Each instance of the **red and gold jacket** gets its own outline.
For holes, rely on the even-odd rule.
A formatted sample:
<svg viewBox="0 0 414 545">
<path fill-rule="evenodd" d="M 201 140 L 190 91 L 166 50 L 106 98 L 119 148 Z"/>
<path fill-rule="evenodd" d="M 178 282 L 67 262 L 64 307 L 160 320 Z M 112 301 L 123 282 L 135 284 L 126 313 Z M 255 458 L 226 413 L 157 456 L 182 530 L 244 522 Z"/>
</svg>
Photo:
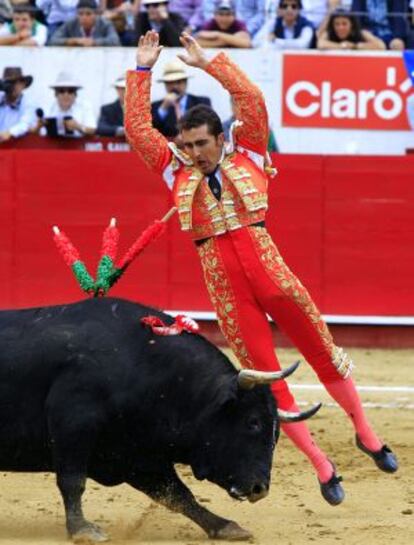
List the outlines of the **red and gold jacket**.
<svg viewBox="0 0 414 545">
<path fill-rule="evenodd" d="M 268 117 L 262 93 L 247 77 L 224 53 L 219 53 L 208 65 L 206 71 L 221 83 L 233 98 L 238 122 L 234 136 L 234 142 L 225 148 L 222 160 L 219 165 L 222 181 L 222 198 L 218 202 L 210 191 L 204 174 L 192 164 L 191 159 L 173 144 L 168 142 L 152 125 L 150 101 L 151 73 L 146 71 L 128 71 L 125 104 L 125 127 L 129 142 L 150 169 L 162 175 L 172 189 L 179 216 L 182 229 L 190 232 L 194 240 L 210 237 L 264 220 L 267 207 L 267 187 L 269 174 L 273 173 L 267 153 L 268 131 Z"/>
</svg>

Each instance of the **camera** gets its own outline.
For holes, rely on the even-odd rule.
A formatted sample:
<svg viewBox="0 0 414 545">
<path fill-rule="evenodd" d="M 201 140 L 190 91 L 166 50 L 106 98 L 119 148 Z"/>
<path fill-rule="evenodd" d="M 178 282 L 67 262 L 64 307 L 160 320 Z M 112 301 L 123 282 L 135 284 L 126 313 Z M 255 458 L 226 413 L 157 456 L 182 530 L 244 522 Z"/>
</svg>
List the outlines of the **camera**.
<svg viewBox="0 0 414 545">
<path fill-rule="evenodd" d="M 15 82 L 14 80 L 4 80 L 0 79 L 0 91 L 2 91 L 6 94 L 9 94 L 13 89 Z"/>
</svg>

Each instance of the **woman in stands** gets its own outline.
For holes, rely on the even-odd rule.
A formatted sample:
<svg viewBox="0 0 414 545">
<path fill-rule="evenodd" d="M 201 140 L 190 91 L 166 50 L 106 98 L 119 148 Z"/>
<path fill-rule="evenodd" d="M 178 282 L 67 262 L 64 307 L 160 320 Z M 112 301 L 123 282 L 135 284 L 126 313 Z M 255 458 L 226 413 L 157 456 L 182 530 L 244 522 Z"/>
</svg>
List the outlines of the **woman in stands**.
<svg viewBox="0 0 414 545">
<path fill-rule="evenodd" d="M 317 42 L 317 48 L 323 50 L 331 50 L 335 49 L 348 50 L 385 50 L 386 46 L 383 41 L 367 30 L 362 30 L 357 16 L 343 10 L 339 9 L 330 15 L 327 24 L 326 30 L 321 33 Z"/>
</svg>

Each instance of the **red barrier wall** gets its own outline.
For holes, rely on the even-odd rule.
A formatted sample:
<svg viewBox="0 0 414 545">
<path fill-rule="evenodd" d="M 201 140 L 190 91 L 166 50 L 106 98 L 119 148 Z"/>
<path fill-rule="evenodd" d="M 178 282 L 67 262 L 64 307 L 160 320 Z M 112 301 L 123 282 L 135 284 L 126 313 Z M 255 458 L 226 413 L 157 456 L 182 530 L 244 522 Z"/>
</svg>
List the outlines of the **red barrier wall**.
<svg viewBox="0 0 414 545">
<path fill-rule="evenodd" d="M 270 188 L 270 207 L 267 219 L 268 226 L 288 264 L 298 274 L 325 314 L 392 315 L 414 315 L 414 291 L 410 286 L 414 273 L 414 157 L 334 157 L 278 155 L 274 157 L 280 173 Z M 0 304 L 2 308 L 28 306 L 72 301 L 81 298 L 80 290 L 53 245 L 51 226 L 57 224 L 70 236 L 88 265 L 95 267 L 99 252 L 102 231 L 112 216 L 117 217 L 121 232 L 121 251 L 125 250 L 134 239 L 153 219 L 161 217 L 171 205 L 169 192 L 159 177 L 149 174 L 136 156 L 130 153 L 86 153 L 78 151 L 0 150 Z M 169 224 L 167 235 L 146 249 L 111 293 L 132 298 L 167 309 L 210 310 L 195 250 L 187 236 L 179 231 L 178 221 L 175 217 Z"/>
</svg>

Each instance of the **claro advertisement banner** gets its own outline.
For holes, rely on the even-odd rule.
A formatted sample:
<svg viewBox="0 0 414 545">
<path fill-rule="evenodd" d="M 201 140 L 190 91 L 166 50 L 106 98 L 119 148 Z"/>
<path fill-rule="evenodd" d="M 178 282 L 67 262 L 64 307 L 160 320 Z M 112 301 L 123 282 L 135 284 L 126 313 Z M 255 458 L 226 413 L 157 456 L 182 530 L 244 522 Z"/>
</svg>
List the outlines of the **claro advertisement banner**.
<svg viewBox="0 0 414 545">
<path fill-rule="evenodd" d="M 283 127 L 311 127 L 344 129 L 411 130 L 407 118 L 407 100 L 414 90 L 403 61 L 401 57 L 341 56 L 318 55 L 310 57 L 298 54 L 285 54 L 283 62 Z"/>
</svg>

